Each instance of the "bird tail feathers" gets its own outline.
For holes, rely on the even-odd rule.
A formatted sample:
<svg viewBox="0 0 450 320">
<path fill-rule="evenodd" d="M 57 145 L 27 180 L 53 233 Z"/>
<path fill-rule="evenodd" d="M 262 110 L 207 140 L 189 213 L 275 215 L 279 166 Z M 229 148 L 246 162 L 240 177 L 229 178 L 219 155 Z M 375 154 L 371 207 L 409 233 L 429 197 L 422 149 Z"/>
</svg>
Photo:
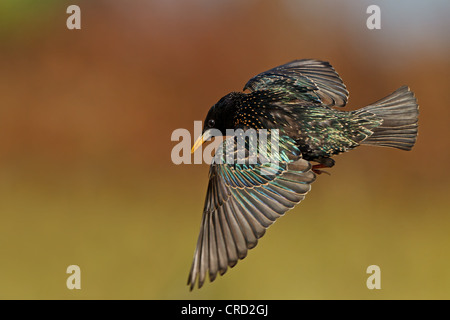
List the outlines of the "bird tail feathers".
<svg viewBox="0 0 450 320">
<path fill-rule="evenodd" d="M 370 145 L 391 147 L 406 150 L 411 150 L 416 141 L 418 133 L 418 121 L 419 107 L 416 99 L 412 91 L 406 86 L 402 86 L 390 95 L 370 105 L 356 111 L 356 113 L 364 113 L 368 112 L 373 114 L 382 119 L 382 123 L 378 127 L 371 129 L 373 134 L 360 143 Z"/>
</svg>

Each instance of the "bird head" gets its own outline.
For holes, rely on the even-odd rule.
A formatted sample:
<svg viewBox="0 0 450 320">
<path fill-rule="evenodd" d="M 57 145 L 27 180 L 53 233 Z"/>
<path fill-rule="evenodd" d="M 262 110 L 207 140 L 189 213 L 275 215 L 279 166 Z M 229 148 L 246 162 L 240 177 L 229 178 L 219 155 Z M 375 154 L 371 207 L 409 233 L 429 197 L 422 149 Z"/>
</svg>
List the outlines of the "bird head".
<svg viewBox="0 0 450 320">
<path fill-rule="evenodd" d="M 214 105 L 210 109 L 205 119 L 203 126 L 202 136 L 198 137 L 193 146 L 191 152 L 194 153 L 196 149 L 202 145 L 207 140 L 214 136 L 225 136 L 227 129 L 234 129 L 234 119 L 235 111 L 239 103 L 241 97 L 244 93 L 232 92 L 223 97 Z"/>
</svg>

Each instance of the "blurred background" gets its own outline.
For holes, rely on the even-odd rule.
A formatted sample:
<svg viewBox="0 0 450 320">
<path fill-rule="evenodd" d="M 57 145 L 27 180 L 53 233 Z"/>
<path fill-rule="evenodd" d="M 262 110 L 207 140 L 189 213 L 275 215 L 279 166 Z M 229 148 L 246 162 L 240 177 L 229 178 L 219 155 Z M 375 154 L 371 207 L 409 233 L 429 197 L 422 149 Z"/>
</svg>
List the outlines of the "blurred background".
<svg viewBox="0 0 450 320">
<path fill-rule="evenodd" d="M 450 3 L 446 1 L 258 1 L 198 1 L 61 1 L 2 0 L 0 10 L 0 299 L 450 299 L 450 169 L 450 99 L 448 94 L 450 65 Z M 412 152 L 365 146 L 337 157 L 331 176 L 321 175 L 303 203 L 277 221 L 244 260 L 213 283 L 189 293 L 186 283 L 197 239 L 208 178 L 208 165 L 175 165 L 171 162 L 172 130 L 184 127 L 193 133 L 193 120 L 203 120 L 210 106 L 229 91 L 240 91 L 250 77 L 283 63 L 302 58 L 326 59 L 334 66 L 351 92 L 347 111 L 358 108 L 384 97 L 402 85 L 410 85 L 420 104 L 419 138 Z M 81 267 L 81 290 L 66 289 L 66 267 L 75 263 Z M 381 290 L 366 289 L 366 267 L 375 264 L 381 268 Z M 81 30 L 66 29 L 67 7 L 73 3 L 81 7 Z M 366 8 L 373 3 L 381 7 L 381 30 L 368 30 Z"/>
</svg>

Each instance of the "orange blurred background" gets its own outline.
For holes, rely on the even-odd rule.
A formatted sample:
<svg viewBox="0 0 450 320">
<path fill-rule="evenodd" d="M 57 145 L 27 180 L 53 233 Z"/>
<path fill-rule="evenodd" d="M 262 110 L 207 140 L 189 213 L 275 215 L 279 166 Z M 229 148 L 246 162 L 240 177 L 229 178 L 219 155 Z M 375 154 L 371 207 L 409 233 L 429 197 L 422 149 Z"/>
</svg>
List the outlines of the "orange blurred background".
<svg viewBox="0 0 450 320">
<path fill-rule="evenodd" d="M 23 1 L 3 0 L 0 5 L 0 251 L 0 298 L 7 299 L 450 299 L 450 219 L 449 215 L 450 109 L 449 87 L 450 55 L 450 3 L 446 1 L 257 1 L 105 1 Z M 365 146 L 335 158 L 337 165 L 318 178 L 304 202 L 274 224 L 250 255 L 218 280 L 190 293 L 186 282 L 196 243 L 207 185 L 208 165 L 175 165 L 171 163 L 172 131 L 183 127 L 193 132 L 193 120 L 203 120 L 210 106 L 229 91 L 240 91 L 247 80 L 258 73 L 292 60 L 310 58 L 330 61 L 350 90 L 349 110 L 358 108 L 384 97 L 405 83 L 413 90 L 420 104 L 419 139 L 411 152 Z M 381 7 L 381 30 L 366 29 L 366 8 L 373 3 Z M 66 289 L 66 268 L 73 263 L 81 267 L 81 290 Z M 381 268 L 381 290 L 366 289 L 366 268 L 373 263 Z M 73 3 L 81 7 L 81 30 L 66 29 L 67 7 Z"/>
</svg>

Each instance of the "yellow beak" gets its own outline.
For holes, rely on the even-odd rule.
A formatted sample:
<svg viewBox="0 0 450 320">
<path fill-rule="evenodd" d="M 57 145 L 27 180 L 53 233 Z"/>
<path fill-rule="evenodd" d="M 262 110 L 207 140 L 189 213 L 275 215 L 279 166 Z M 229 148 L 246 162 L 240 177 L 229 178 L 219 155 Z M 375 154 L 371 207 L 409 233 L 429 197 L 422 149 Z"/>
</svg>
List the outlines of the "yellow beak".
<svg viewBox="0 0 450 320">
<path fill-rule="evenodd" d="M 211 130 L 208 130 L 204 132 L 203 135 L 198 138 L 197 139 L 194 144 L 191 150 L 191 154 L 195 152 L 200 146 L 212 136 Z"/>
</svg>

